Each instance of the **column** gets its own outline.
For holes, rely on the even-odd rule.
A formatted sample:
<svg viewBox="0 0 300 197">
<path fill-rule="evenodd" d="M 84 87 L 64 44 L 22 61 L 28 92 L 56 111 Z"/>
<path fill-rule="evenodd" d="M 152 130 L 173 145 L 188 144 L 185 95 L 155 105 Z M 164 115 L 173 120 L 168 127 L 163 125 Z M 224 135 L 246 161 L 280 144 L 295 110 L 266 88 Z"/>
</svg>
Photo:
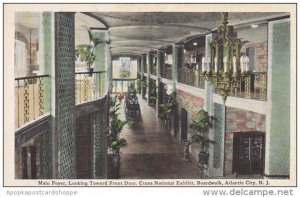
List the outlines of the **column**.
<svg viewBox="0 0 300 197">
<path fill-rule="evenodd" d="M 148 94 L 147 98 L 147 102 L 149 106 L 150 104 L 150 90 L 151 92 L 150 87 L 150 69 L 153 68 L 153 60 L 154 54 L 150 52 L 148 52 L 147 55 L 148 62 L 147 67 L 147 96 Z"/>
<path fill-rule="evenodd" d="M 224 176 L 224 150 L 225 146 L 224 142 L 225 134 L 225 121 L 226 107 L 223 105 L 217 104 L 213 102 L 213 88 L 208 81 L 205 81 L 206 99 L 205 98 L 204 109 L 211 115 L 212 115 L 218 119 L 218 122 L 215 128 L 210 128 L 209 137 L 211 140 L 215 141 L 215 144 L 209 144 L 209 164 L 207 172 L 207 176 L 212 177 L 219 177 Z M 210 47 L 209 43 L 216 38 L 217 34 L 207 34 L 205 42 L 205 55 L 207 59 L 210 59 Z"/>
<path fill-rule="evenodd" d="M 178 74 L 177 75 L 178 70 L 182 67 L 184 60 L 184 46 L 183 44 L 179 44 L 175 43 L 172 47 L 173 58 L 172 73 L 172 82 L 173 80 L 172 87 L 173 91 L 176 91 L 176 85 Z"/>
<path fill-rule="evenodd" d="M 93 146 L 92 147 L 93 149 L 92 154 L 93 152 L 92 161 L 92 178 L 95 179 L 103 179 L 107 178 L 107 133 L 109 120 L 108 117 L 108 96 L 107 96 L 103 99 L 102 99 L 100 104 L 99 105 L 100 110 L 92 114 L 92 118 L 91 118 L 93 123 L 92 132 L 92 142 Z"/>
<path fill-rule="evenodd" d="M 293 176 L 289 174 L 290 168 L 290 162 L 295 162 L 293 157 L 290 161 L 290 147 L 292 147 L 290 140 L 290 132 L 291 128 L 290 121 L 295 117 L 290 117 L 290 110 L 294 108 L 290 103 L 293 99 L 290 92 L 291 70 L 290 58 L 291 54 L 290 47 L 290 19 L 279 20 L 270 22 L 268 26 L 268 46 L 269 52 L 268 57 L 267 102 L 266 127 L 266 136 L 265 159 L 265 173 L 266 177 L 284 177 Z M 295 70 L 294 66 L 293 70 Z"/>
<path fill-rule="evenodd" d="M 161 86 L 160 82 L 161 78 L 161 71 L 164 66 L 165 62 L 165 50 L 159 49 L 157 51 L 157 63 L 156 68 L 157 78 L 156 83 L 157 91 L 156 108 L 156 115 L 158 116 L 160 112 L 159 113 L 160 108 L 160 104 L 163 104 L 162 92 L 159 91 L 163 88 L 159 87 Z"/>
<path fill-rule="evenodd" d="M 45 112 L 51 112 L 52 108 L 51 106 L 52 98 L 52 94 L 54 97 L 54 91 L 51 91 L 55 81 L 55 77 L 53 76 L 54 72 L 54 46 L 53 48 L 54 42 L 54 31 L 53 26 L 54 20 L 52 12 L 42 12 L 42 32 L 43 52 L 41 61 L 43 61 L 44 69 L 44 74 L 48 74 L 51 76 L 45 79 L 44 84 L 44 91 L 45 97 L 44 101 L 45 105 Z M 46 132 L 43 136 L 43 155 L 42 162 L 44 167 L 43 172 L 44 170 L 44 178 L 53 178 L 52 171 L 53 173 L 52 166 L 52 146 L 51 139 L 52 137 L 51 132 Z M 51 129 L 48 130 L 51 131 Z"/>
<path fill-rule="evenodd" d="M 141 72 L 142 68 L 141 67 L 141 57 L 138 57 L 137 60 L 137 78 L 138 80 L 136 82 L 136 87 L 138 87 L 138 85 L 137 84 L 139 80 L 141 81 L 139 82 L 140 84 L 141 85 L 142 75 Z M 140 87 L 137 91 L 137 93 L 141 94 L 141 87 L 140 85 Z"/>
<path fill-rule="evenodd" d="M 146 90 L 144 87 L 145 80 L 144 73 L 148 71 L 145 70 L 146 65 L 146 61 L 147 55 L 145 54 L 144 53 L 141 57 L 141 73 L 142 71 L 141 76 L 141 92 L 142 98 L 145 98 Z"/>
<path fill-rule="evenodd" d="M 76 178 L 76 173 L 75 141 L 75 54 L 75 26 L 74 13 L 66 12 L 57 12 L 55 15 L 55 100 L 54 104 L 55 110 L 54 116 L 55 126 L 53 130 L 54 168 L 54 178 L 63 179 L 71 179 Z"/>
<path fill-rule="evenodd" d="M 100 98 L 101 97 L 107 93 L 109 89 L 110 79 L 111 81 L 112 68 L 111 63 L 110 44 L 108 44 L 109 38 L 108 34 L 108 30 L 91 30 L 92 35 L 102 41 L 102 42 L 96 45 L 95 48 L 95 53 L 94 51 L 96 58 L 94 64 L 94 71 L 106 71 L 106 73 L 100 74 L 95 74 L 95 78 L 96 86 L 94 87 L 97 93 L 99 91 Z"/>
</svg>

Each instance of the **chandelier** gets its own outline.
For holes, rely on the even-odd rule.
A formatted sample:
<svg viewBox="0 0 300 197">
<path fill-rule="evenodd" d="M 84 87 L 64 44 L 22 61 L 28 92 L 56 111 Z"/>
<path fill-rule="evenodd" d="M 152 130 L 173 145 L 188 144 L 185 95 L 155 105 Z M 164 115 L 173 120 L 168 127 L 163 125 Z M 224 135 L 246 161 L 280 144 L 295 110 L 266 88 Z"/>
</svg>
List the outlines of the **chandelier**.
<svg viewBox="0 0 300 197">
<path fill-rule="evenodd" d="M 248 41 L 243 41 L 240 39 L 233 37 L 233 26 L 228 25 L 228 14 L 226 11 L 223 15 L 223 19 L 222 24 L 217 31 L 219 36 L 210 43 L 210 53 L 211 51 L 210 59 L 205 57 L 202 58 L 202 63 L 201 76 L 204 76 L 207 81 L 217 90 L 219 95 L 223 98 L 224 105 L 228 96 L 236 94 L 237 90 L 240 86 L 241 82 L 245 81 L 249 77 L 251 73 L 249 69 L 249 58 L 245 54 L 241 54 L 241 47 Z"/>
</svg>

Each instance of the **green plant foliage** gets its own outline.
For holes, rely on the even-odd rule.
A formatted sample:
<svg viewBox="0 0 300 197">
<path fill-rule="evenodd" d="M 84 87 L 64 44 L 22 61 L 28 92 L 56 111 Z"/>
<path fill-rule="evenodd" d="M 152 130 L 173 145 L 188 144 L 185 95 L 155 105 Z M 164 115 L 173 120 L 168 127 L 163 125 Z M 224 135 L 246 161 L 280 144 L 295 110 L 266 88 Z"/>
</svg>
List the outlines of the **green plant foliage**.
<svg viewBox="0 0 300 197">
<path fill-rule="evenodd" d="M 150 92 L 150 96 L 149 99 L 153 102 L 155 102 L 157 97 L 156 96 L 156 92 L 157 88 L 155 84 L 151 83 L 150 84 L 150 88 L 149 86 L 150 89 L 149 94 Z"/>
<path fill-rule="evenodd" d="M 141 80 L 139 78 L 137 81 L 137 92 L 140 93 L 141 91 Z"/>
<path fill-rule="evenodd" d="M 124 120 L 119 119 L 119 112 L 121 104 L 117 97 L 117 95 L 110 97 L 110 109 L 109 113 L 110 121 L 109 132 L 108 136 L 110 143 L 110 145 L 114 153 L 118 153 L 119 152 L 121 148 L 125 148 L 127 146 L 127 142 L 126 139 L 122 138 L 120 138 L 120 134 L 123 129 L 127 124 L 129 126 L 134 122 L 130 121 Z"/>
<path fill-rule="evenodd" d="M 213 116 L 209 116 L 208 112 L 207 112 L 204 110 L 200 110 L 196 115 L 196 116 L 190 125 L 190 128 L 193 129 L 194 132 L 192 136 L 192 143 L 199 144 L 200 144 L 200 152 L 205 152 L 209 143 L 213 143 L 213 141 L 209 140 L 208 136 L 209 128 L 212 128 L 215 120 L 216 120 Z"/>
<path fill-rule="evenodd" d="M 169 97 L 167 102 L 163 104 L 159 105 L 163 108 L 164 115 L 166 120 L 171 118 L 171 115 L 177 105 L 176 94 L 176 92 L 172 92 Z"/>
<path fill-rule="evenodd" d="M 123 78 L 129 78 L 130 76 L 130 71 L 123 71 L 120 73 L 120 77 Z"/>
<path fill-rule="evenodd" d="M 144 80 L 141 80 L 141 87 L 143 88 L 147 88 L 147 84 L 146 80 L 142 79 Z"/>
<path fill-rule="evenodd" d="M 78 55 L 81 59 L 82 60 L 86 62 L 88 67 L 91 68 L 96 58 L 95 54 L 93 52 L 93 47 L 91 45 L 85 44 L 80 44 L 82 45 L 77 45 L 75 50 L 77 57 Z"/>
</svg>

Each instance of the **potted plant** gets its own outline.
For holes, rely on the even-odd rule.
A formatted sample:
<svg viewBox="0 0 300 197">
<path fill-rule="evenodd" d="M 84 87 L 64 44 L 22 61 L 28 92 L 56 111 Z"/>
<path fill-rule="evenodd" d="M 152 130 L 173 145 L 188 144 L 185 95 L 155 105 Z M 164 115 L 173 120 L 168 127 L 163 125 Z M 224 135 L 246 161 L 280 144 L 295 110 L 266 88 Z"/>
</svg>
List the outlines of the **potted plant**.
<svg viewBox="0 0 300 197">
<path fill-rule="evenodd" d="M 77 45 L 75 50 L 77 57 L 81 58 L 81 60 L 85 61 L 87 65 L 87 71 L 89 72 L 89 76 L 92 76 L 93 70 L 94 69 L 93 65 L 96 58 L 95 53 L 94 55 L 94 50 L 92 46 L 87 44 L 80 44 L 82 45 Z"/>
<path fill-rule="evenodd" d="M 159 106 L 162 107 L 163 113 L 164 113 L 165 125 L 167 129 L 171 129 L 171 123 L 172 115 L 176 106 L 177 106 L 176 93 L 177 92 L 172 92 L 169 96 L 168 101 L 164 103 Z"/>
<path fill-rule="evenodd" d="M 120 151 L 121 149 L 126 147 L 127 143 L 126 139 L 120 137 L 120 134 L 124 127 L 124 126 L 129 125 L 133 122 L 125 120 L 123 120 L 119 119 L 119 112 L 121 104 L 116 94 L 114 97 L 110 97 L 110 109 L 109 113 L 110 121 L 108 138 L 108 142 L 111 149 L 112 154 L 111 159 L 111 167 L 113 172 L 112 173 L 111 178 L 119 178 L 120 161 L 121 159 L 120 155 Z"/>
<path fill-rule="evenodd" d="M 89 76 L 92 76 L 92 74 L 94 70 L 94 62 L 96 58 L 95 51 L 97 45 L 101 43 L 105 43 L 109 44 L 111 42 L 101 40 L 101 38 L 96 38 L 98 37 L 93 36 L 92 32 L 90 28 L 86 26 L 82 26 L 87 30 L 89 36 L 90 42 L 90 44 L 81 44 L 76 46 L 75 52 L 78 58 L 78 55 L 81 59 L 82 60 L 86 62 L 87 66 L 87 71 L 89 72 Z"/>
<path fill-rule="evenodd" d="M 137 90 L 136 90 L 140 95 L 141 91 L 141 79 L 138 79 L 137 82 L 137 88 L 136 86 Z"/>
<path fill-rule="evenodd" d="M 211 143 L 215 143 L 209 139 L 208 136 L 209 129 L 213 127 L 213 121 L 216 119 L 212 116 L 209 116 L 208 112 L 202 109 L 196 115 L 196 116 L 190 125 L 190 127 L 194 132 L 192 136 L 192 140 L 191 140 L 193 144 L 199 144 L 200 146 L 200 151 L 198 155 L 199 162 L 201 163 L 208 164 L 208 160 L 209 156 L 208 151 L 208 144 Z"/>
<path fill-rule="evenodd" d="M 149 94 L 150 104 L 151 105 L 155 105 L 156 101 L 157 96 L 156 98 L 156 92 L 157 88 L 155 84 L 151 84 L 149 88 L 150 88 Z"/>
</svg>

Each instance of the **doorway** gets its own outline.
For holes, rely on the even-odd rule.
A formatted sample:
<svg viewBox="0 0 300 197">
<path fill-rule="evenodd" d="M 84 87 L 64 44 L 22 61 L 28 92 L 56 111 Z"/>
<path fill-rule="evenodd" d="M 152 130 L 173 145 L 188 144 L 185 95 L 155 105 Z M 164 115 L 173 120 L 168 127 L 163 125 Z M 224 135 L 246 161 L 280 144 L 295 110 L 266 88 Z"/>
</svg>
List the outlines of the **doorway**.
<svg viewBox="0 0 300 197">
<path fill-rule="evenodd" d="M 186 140 L 187 140 L 187 134 L 188 126 L 187 121 L 188 123 L 187 116 L 187 111 L 183 108 L 181 108 L 181 140 L 182 142 Z"/>
<path fill-rule="evenodd" d="M 264 172 L 264 163 L 265 137 L 265 133 L 257 131 L 252 131 L 250 132 L 240 132 L 234 133 L 233 146 L 233 160 L 232 173 L 236 173 L 238 175 L 242 175 L 263 174 Z"/>
</svg>

